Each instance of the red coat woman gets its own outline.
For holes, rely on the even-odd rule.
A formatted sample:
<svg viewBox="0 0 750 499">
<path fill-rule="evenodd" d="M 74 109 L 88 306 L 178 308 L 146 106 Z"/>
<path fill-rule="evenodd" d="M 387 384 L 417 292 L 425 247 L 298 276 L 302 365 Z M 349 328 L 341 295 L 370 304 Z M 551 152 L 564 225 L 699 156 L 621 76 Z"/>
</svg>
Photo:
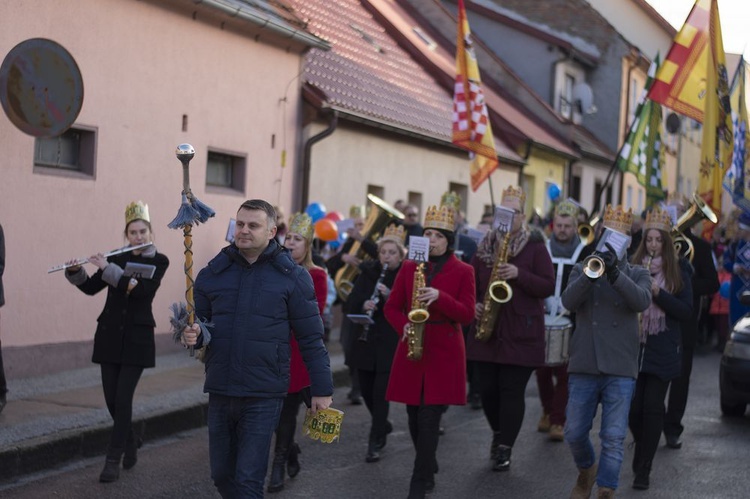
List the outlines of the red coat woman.
<svg viewBox="0 0 750 499">
<path fill-rule="evenodd" d="M 291 356 L 290 361 L 290 383 L 288 393 L 295 393 L 300 391 L 304 388 L 310 386 L 310 380 L 309 375 L 303 361 L 298 344 L 293 334 L 290 337 Z M 307 269 L 312 278 L 319 310 L 322 316 L 326 304 L 328 275 L 326 271 L 319 267 L 312 267 Z"/>
<path fill-rule="evenodd" d="M 294 334 L 290 330 L 290 385 L 282 408 L 276 433 L 272 471 L 268 486 L 268 492 L 276 492 L 284 489 L 284 480 L 287 472 L 291 478 L 299 474 L 300 468 L 298 456 L 300 452 L 299 446 L 294 440 L 298 410 L 302 400 L 302 390 L 311 384 L 309 375 L 304 363 Z M 321 319 L 325 306 L 327 294 L 327 274 L 325 270 L 314 265 L 312 258 L 312 243 L 314 230 L 311 218 L 306 213 L 299 213 L 292 216 L 284 240 L 284 247 L 289 250 L 294 261 L 308 270 L 312 278 Z"/>
<path fill-rule="evenodd" d="M 430 315 L 425 328 L 423 358 L 417 362 L 407 359 L 407 341 L 401 341 L 396 350 L 386 397 L 391 401 L 412 405 L 464 405 L 466 401 L 465 347 L 460 325 L 470 323 L 473 318 L 475 293 L 473 269 L 451 254 L 429 284 L 440 291 L 438 299 L 427 309 Z M 404 326 L 409 323 L 407 315 L 411 307 L 414 276 L 416 265 L 414 261 L 405 261 L 397 276 L 390 296 L 385 306 L 385 315 L 393 327 L 403 339 Z M 430 276 L 436 265 L 431 262 L 426 265 L 425 275 Z"/>
<path fill-rule="evenodd" d="M 447 404 L 462 405 L 466 403 L 466 384 L 465 351 L 461 325 L 470 323 L 473 317 L 475 294 L 473 268 L 453 256 L 455 238 L 452 208 L 443 207 L 439 210 L 433 206 L 427 209 L 424 226 L 424 237 L 429 238 L 429 260 L 424 271 L 425 285 L 414 290 L 416 264 L 412 261 L 403 262 L 384 310 L 386 318 L 403 340 L 409 323 L 408 316 L 414 297 L 430 315 L 424 325 L 422 359 L 412 360 L 408 358 L 408 342 L 401 341 L 396 350 L 386 393 L 386 400 L 406 403 L 409 429 L 416 452 L 409 493 L 409 499 L 422 498 L 433 489 L 440 418 Z"/>
</svg>

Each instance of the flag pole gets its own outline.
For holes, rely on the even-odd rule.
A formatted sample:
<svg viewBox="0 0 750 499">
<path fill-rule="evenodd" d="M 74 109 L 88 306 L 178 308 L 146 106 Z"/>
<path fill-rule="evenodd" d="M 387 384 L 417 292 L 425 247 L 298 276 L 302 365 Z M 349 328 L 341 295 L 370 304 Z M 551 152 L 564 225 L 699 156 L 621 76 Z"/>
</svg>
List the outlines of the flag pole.
<svg viewBox="0 0 750 499">
<path fill-rule="evenodd" d="M 490 193 L 491 203 L 494 209 L 495 204 L 495 200 L 494 197 L 492 180 L 491 176 L 492 175 L 488 176 L 488 182 Z"/>
</svg>

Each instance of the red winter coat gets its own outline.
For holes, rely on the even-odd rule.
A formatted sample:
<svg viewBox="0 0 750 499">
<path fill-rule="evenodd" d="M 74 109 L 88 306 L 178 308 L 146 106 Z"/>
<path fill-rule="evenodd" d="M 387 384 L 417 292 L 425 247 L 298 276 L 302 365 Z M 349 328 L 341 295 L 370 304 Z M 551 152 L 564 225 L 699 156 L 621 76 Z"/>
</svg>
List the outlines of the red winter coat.
<svg viewBox="0 0 750 499">
<path fill-rule="evenodd" d="M 466 401 L 466 368 L 465 349 L 461 326 L 472 321 L 474 313 L 475 293 L 473 268 L 451 255 L 428 286 L 440 290 L 438 300 L 429 306 L 430 317 L 425 326 L 423 358 L 418 361 L 407 360 L 407 343 L 400 341 L 395 354 L 386 395 L 387 400 L 413 405 L 420 405 L 423 396 L 425 405 L 464 405 Z M 407 314 L 411 308 L 414 275 L 416 264 L 412 261 L 405 261 L 398 273 L 384 311 L 386 318 L 402 339 L 404 327 L 408 321 Z M 433 264 L 428 263 L 424 274 L 429 277 Z"/>
<path fill-rule="evenodd" d="M 290 367 L 290 383 L 288 393 L 295 393 L 300 391 L 311 384 L 310 378 L 299 349 L 298 344 L 293 334 L 290 333 L 290 346 L 291 350 Z M 327 272 L 321 268 L 315 267 L 309 270 L 313 283 L 321 317 L 325 308 L 327 295 Z"/>
</svg>

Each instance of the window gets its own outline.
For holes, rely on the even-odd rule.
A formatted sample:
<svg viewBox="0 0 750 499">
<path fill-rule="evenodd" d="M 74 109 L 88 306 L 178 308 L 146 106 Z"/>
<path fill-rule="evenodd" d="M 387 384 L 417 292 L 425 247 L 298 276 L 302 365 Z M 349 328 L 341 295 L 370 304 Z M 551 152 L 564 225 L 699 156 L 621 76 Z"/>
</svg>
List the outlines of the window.
<svg viewBox="0 0 750 499">
<path fill-rule="evenodd" d="M 367 192 L 368 194 L 372 194 L 376 196 L 381 199 L 384 199 L 385 195 L 385 191 L 384 187 L 368 184 L 367 187 Z"/>
<path fill-rule="evenodd" d="M 581 177 L 578 175 L 573 175 L 571 178 L 570 193 L 570 197 L 577 200 L 581 200 Z"/>
<path fill-rule="evenodd" d="M 572 75 L 565 73 L 564 78 L 562 92 L 560 98 L 560 114 L 566 118 L 572 118 L 573 89 L 575 84 L 575 79 Z"/>
<path fill-rule="evenodd" d="M 633 208 L 633 198 L 632 200 L 633 194 L 633 187 L 630 185 L 628 185 L 626 191 L 626 207 L 629 208 Z"/>
<path fill-rule="evenodd" d="M 628 128 L 631 126 L 635 118 L 635 113 L 637 106 L 639 102 L 639 96 L 641 92 L 639 86 L 637 79 L 633 78 L 631 81 L 630 95 L 629 98 L 628 123 L 627 124 Z"/>
<path fill-rule="evenodd" d="M 96 144 L 96 129 L 69 128 L 65 133 L 57 137 L 47 138 L 36 138 L 34 146 L 34 162 L 35 172 L 78 172 L 94 178 L 95 170 Z"/>
<path fill-rule="evenodd" d="M 232 154 L 209 151 L 208 155 L 206 177 L 206 187 L 212 187 L 227 188 L 235 191 L 244 192 L 245 178 L 245 167 L 246 161 L 244 157 Z"/>
</svg>

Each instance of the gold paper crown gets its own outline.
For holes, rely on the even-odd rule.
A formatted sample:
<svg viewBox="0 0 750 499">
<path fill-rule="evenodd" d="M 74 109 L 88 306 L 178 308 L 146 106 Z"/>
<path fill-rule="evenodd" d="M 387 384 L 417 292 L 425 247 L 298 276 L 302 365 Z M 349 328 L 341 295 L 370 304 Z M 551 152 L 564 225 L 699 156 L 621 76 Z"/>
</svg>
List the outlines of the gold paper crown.
<svg viewBox="0 0 750 499">
<path fill-rule="evenodd" d="M 632 209 L 628 209 L 626 213 L 621 206 L 617 206 L 617 208 L 613 209 L 611 204 L 608 204 L 604 214 L 603 223 L 604 227 L 624 234 L 629 235 L 631 230 L 633 219 Z"/>
<path fill-rule="evenodd" d="M 455 229 L 454 210 L 447 206 L 442 206 L 439 208 L 435 206 L 429 206 L 426 212 L 424 226 L 425 229 L 429 228 L 440 229 L 453 232 Z"/>
<path fill-rule="evenodd" d="M 672 229 L 672 219 L 669 212 L 658 207 L 654 207 L 652 211 L 648 212 L 643 226 L 643 230 L 656 229 L 670 233 Z"/>
<path fill-rule="evenodd" d="M 390 224 L 384 231 L 381 241 L 391 240 L 403 244 L 406 236 L 406 232 L 403 226 L 394 224 Z"/>
<path fill-rule="evenodd" d="M 135 220 L 143 220 L 150 223 L 150 219 L 148 205 L 139 200 L 138 202 L 132 202 L 126 207 L 125 214 L 126 222 L 126 226 L 131 222 Z"/>
<path fill-rule="evenodd" d="M 461 199 L 460 195 L 452 191 L 448 191 L 443 194 L 441 198 L 440 205 L 443 206 L 447 206 L 453 208 L 456 212 L 460 211 Z"/>
<path fill-rule="evenodd" d="M 341 426 L 344 414 L 342 411 L 331 408 L 317 411 L 314 415 L 309 412 L 306 413 L 303 425 L 303 433 L 314 440 L 318 440 L 325 443 L 331 443 L 339 439 L 341 430 Z"/>
<path fill-rule="evenodd" d="M 569 200 L 566 200 L 559 203 L 555 208 L 554 212 L 556 216 L 570 216 L 575 218 L 578 217 L 578 213 L 579 209 L 576 204 Z"/>
<path fill-rule="evenodd" d="M 349 214 L 349 218 L 365 218 L 366 214 L 365 208 L 364 205 L 353 205 L 350 207 Z"/>
<path fill-rule="evenodd" d="M 288 232 L 299 234 L 306 239 L 310 241 L 313 239 L 314 232 L 314 228 L 311 217 L 305 213 L 296 213 L 291 216 L 289 224 Z"/>
<path fill-rule="evenodd" d="M 502 192 L 501 202 L 507 201 L 518 200 L 522 209 L 525 204 L 525 199 L 526 197 L 521 187 L 507 186 L 509 187 Z"/>
</svg>

